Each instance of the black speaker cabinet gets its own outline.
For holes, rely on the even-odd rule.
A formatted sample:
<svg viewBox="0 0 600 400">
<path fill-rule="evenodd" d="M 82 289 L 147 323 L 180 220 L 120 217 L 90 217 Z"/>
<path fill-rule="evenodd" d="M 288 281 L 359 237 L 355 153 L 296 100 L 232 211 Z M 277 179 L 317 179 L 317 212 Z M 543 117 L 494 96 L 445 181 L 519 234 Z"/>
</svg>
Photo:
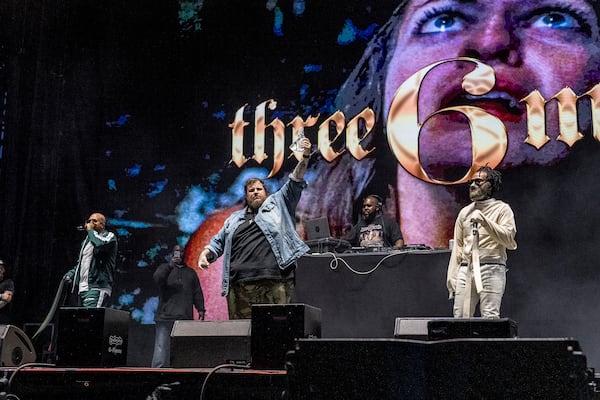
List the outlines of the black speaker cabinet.
<svg viewBox="0 0 600 400">
<path fill-rule="evenodd" d="M 251 320 L 247 319 L 226 321 L 197 321 L 183 320 L 175 321 L 171 334 L 171 367 L 178 368 L 210 368 L 223 364 L 229 364 L 246 365 L 250 363 L 250 346 Z"/>
<path fill-rule="evenodd" d="M 276 370 L 285 368 L 285 358 L 287 352 L 294 349 L 294 343 L 296 338 L 321 338 L 321 309 L 305 304 L 293 304 L 283 305 L 265 304 L 252 306 L 252 326 L 251 345 L 252 369 L 272 369 Z"/>
<path fill-rule="evenodd" d="M 463 338 L 517 338 L 517 323 L 511 319 L 505 318 L 496 319 L 480 318 L 469 318 L 465 319 L 455 318 L 436 318 L 396 318 L 394 333 L 394 337 L 398 339 L 431 340 L 439 340 Z"/>
<path fill-rule="evenodd" d="M 481 339 L 459 339 L 431 341 L 396 339 L 298 339 L 295 344 L 295 351 L 288 353 L 289 400 L 362 400 L 366 399 L 389 400 L 419 399 L 424 400 L 467 400 L 480 399 L 509 400 L 516 399 L 573 400 L 594 399 L 590 384 L 593 377 L 589 376 L 585 358 L 577 341 L 570 339 L 555 339 L 485 338 Z"/>
<path fill-rule="evenodd" d="M 18 328 L 12 325 L 0 325 L 0 344 L 1 348 L 0 353 L 0 365 L 3 367 L 15 367 L 25 363 L 31 363 L 36 361 L 36 353 L 33 344 L 25 333 Z"/>
<path fill-rule="evenodd" d="M 469 318 L 467 319 L 459 319 L 433 320 L 428 323 L 428 334 L 429 340 L 440 340 L 462 338 L 517 338 L 517 323 L 511 319 L 505 318 L 496 319 L 482 318 Z"/>
<path fill-rule="evenodd" d="M 428 325 L 430 321 L 437 320 L 448 320 L 447 316 L 439 318 L 435 317 L 424 318 L 412 317 L 399 317 L 395 319 L 394 338 L 401 339 L 424 340 L 428 340 Z"/>
<path fill-rule="evenodd" d="M 127 358 L 129 312 L 107 308 L 64 307 L 59 309 L 57 345 L 57 365 L 62 366 L 85 367 L 104 367 L 125 366 Z"/>
</svg>

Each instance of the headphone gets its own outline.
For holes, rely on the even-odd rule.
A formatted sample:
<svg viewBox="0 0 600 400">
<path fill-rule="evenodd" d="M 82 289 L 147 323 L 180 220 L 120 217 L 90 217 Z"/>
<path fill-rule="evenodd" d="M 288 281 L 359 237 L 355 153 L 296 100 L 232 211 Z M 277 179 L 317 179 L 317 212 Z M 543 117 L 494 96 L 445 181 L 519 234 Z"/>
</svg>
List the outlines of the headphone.
<svg viewBox="0 0 600 400">
<path fill-rule="evenodd" d="M 365 197 L 366 198 L 374 198 L 377 202 L 377 210 L 375 211 L 382 211 L 383 204 L 383 200 L 381 196 L 374 194 L 370 194 Z"/>
</svg>

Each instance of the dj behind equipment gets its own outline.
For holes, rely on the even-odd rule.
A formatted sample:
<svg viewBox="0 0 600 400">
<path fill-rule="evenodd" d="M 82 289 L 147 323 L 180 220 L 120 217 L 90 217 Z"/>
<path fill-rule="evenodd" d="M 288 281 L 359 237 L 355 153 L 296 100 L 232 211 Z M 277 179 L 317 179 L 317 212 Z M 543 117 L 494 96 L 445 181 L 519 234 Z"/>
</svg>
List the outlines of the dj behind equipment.
<svg viewBox="0 0 600 400">
<path fill-rule="evenodd" d="M 357 222 L 343 238 L 331 238 L 328 217 L 323 217 L 306 221 L 305 228 L 307 239 L 306 243 L 311 249 L 311 253 L 322 253 L 326 252 L 341 253 L 386 252 L 413 250 L 432 250 L 429 246 L 422 244 L 405 245 L 402 233 L 399 225 L 395 219 L 385 214 L 383 201 L 381 197 L 375 194 L 370 194 L 364 198 Z"/>
<path fill-rule="evenodd" d="M 349 242 L 354 248 L 383 249 L 395 250 L 400 249 L 404 246 L 404 239 L 398 222 L 393 218 L 387 215 L 383 209 L 384 205 L 381 196 L 374 194 L 369 194 L 363 199 L 362 206 L 357 222 L 343 238 Z"/>
</svg>

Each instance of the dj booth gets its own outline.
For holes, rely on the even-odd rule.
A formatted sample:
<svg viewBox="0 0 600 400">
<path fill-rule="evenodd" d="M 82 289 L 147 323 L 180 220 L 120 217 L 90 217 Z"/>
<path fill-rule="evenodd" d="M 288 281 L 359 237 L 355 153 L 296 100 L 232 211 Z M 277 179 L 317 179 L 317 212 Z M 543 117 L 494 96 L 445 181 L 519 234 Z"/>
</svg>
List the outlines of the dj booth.
<svg viewBox="0 0 600 400">
<path fill-rule="evenodd" d="M 452 317 L 452 301 L 448 299 L 446 284 L 446 274 L 450 251 L 445 250 L 409 250 L 308 254 L 299 260 L 296 275 L 295 301 L 312 305 L 322 310 L 322 338 L 393 338 L 396 317 Z"/>
</svg>

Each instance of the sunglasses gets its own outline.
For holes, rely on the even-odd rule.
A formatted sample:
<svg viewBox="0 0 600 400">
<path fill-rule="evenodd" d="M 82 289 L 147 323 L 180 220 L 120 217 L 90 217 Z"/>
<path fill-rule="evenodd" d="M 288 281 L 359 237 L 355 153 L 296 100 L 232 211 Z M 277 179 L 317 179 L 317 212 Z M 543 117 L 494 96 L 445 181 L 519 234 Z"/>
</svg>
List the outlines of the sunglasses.
<svg viewBox="0 0 600 400">
<path fill-rule="evenodd" d="M 96 223 L 99 221 L 96 219 L 89 219 L 85 222 L 87 223 L 94 222 L 92 223 Z"/>
<path fill-rule="evenodd" d="M 471 179 L 473 180 L 469 180 L 468 183 L 469 185 L 474 184 L 478 186 L 479 186 L 488 181 L 488 179 Z"/>
</svg>

